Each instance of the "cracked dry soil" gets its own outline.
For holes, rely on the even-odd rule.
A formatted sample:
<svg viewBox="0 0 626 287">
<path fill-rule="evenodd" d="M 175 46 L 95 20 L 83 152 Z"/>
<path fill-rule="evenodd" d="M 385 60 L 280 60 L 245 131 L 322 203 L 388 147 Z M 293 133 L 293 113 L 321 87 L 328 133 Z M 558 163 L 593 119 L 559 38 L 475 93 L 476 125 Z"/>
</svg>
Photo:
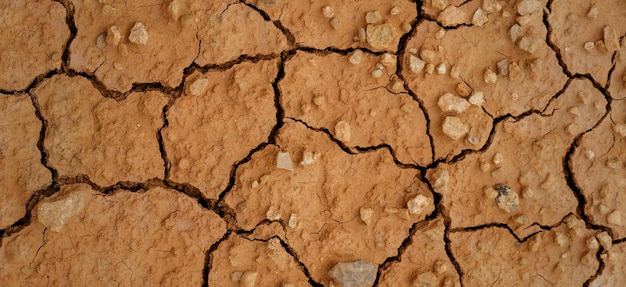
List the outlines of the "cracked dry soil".
<svg viewBox="0 0 626 287">
<path fill-rule="evenodd" d="M 505 1 L 489 0 L 357 0 L 335 1 L 283 0 L 147 0 L 18 0 L 0 2 L 0 275 L 0 286 L 393 286 L 626 286 L 626 2 L 619 0 L 598 1 L 532 0 Z"/>
</svg>

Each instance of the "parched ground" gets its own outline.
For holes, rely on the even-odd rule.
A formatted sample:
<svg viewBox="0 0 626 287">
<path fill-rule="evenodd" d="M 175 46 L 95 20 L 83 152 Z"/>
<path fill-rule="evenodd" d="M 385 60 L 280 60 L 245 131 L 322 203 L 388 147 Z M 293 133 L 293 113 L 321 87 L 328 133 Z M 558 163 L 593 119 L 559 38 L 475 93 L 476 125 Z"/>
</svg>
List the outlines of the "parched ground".
<svg viewBox="0 0 626 287">
<path fill-rule="evenodd" d="M 622 0 L 594 1 L 538 0 L 499 1 L 495 0 L 344 0 L 146 0 L 14 0 L 0 3 L 0 286 L 333 286 L 338 287 L 393 286 L 626 286 L 626 3 Z"/>
</svg>

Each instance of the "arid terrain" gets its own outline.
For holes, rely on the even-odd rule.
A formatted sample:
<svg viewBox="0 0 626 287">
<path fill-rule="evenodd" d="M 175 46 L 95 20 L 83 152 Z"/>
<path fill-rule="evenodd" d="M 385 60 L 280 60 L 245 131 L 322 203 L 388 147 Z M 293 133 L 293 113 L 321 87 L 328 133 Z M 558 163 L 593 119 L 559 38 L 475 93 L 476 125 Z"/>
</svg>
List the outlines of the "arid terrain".
<svg viewBox="0 0 626 287">
<path fill-rule="evenodd" d="M 0 286 L 324 286 L 343 287 L 398 286 L 428 287 L 487 286 L 626 286 L 626 1 L 504 0 L 342 0 L 0 0 Z"/>
</svg>

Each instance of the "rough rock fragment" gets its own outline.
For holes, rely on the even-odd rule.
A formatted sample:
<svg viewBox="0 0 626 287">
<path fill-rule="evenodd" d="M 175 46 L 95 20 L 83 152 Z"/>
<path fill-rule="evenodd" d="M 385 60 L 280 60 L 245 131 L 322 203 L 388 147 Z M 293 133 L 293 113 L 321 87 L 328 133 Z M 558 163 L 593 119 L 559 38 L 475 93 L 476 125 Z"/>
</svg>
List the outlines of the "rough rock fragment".
<svg viewBox="0 0 626 287">
<path fill-rule="evenodd" d="M 599 264 L 595 256 L 595 251 L 589 250 L 586 246 L 585 240 L 597 232 L 585 228 L 583 220 L 578 220 L 583 227 L 578 229 L 567 245 L 559 246 L 553 239 L 557 233 L 566 234 L 571 231 L 566 224 L 562 224 L 549 231 L 542 231 L 523 242 L 518 242 L 505 228 L 491 227 L 469 232 L 454 232 L 449 235 L 451 242 L 451 249 L 464 273 L 462 285 L 473 286 L 482 286 L 486 282 L 496 282 L 502 286 L 514 286 L 520 282 L 530 286 L 545 286 L 547 280 L 556 286 L 582 286 L 585 281 L 596 272 Z"/>
<path fill-rule="evenodd" d="M 206 90 L 207 87 L 209 83 L 209 80 L 203 77 L 198 77 L 200 78 L 195 79 L 192 83 L 187 86 L 187 93 L 192 96 L 199 96 L 203 94 Z"/>
<path fill-rule="evenodd" d="M 464 112 L 468 107 L 469 109 L 470 103 L 466 99 L 456 96 L 455 96 L 450 93 L 446 93 L 440 97 L 437 103 L 440 108 L 443 112 L 449 112 L 460 113 Z"/>
<path fill-rule="evenodd" d="M 335 125 L 335 129 L 334 132 L 337 139 L 344 142 L 350 142 L 351 136 L 351 128 L 349 123 L 345 121 L 340 121 Z"/>
<path fill-rule="evenodd" d="M 310 286 L 307 279 L 294 259 L 284 248 L 278 238 L 274 237 L 268 239 L 264 241 L 254 241 L 244 238 L 239 235 L 233 235 L 219 245 L 212 255 L 211 268 L 209 275 L 208 282 L 209 286 L 218 286 L 228 282 L 237 286 L 274 286 L 278 283 L 287 284 L 293 284 L 296 286 Z M 232 274 L 235 274 L 234 279 Z"/>
<path fill-rule="evenodd" d="M 287 171 L 292 171 L 294 170 L 293 163 L 289 154 L 289 152 L 280 152 L 277 154 L 276 163 L 276 167 L 280 169 L 289 170 Z"/>
<path fill-rule="evenodd" d="M 459 25 L 465 23 L 467 20 L 467 15 L 465 11 L 455 6 L 449 6 L 438 15 L 437 19 L 442 25 L 447 27 Z"/>
<path fill-rule="evenodd" d="M 412 73 L 418 73 L 422 71 L 426 63 L 426 62 L 419 58 L 413 55 L 409 55 L 409 67 Z"/>
<path fill-rule="evenodd" d="M 153 286 L 200 285 L 203 280 L 202 275 L 205 259 L 205 253 L 226 231 L 225 223 L 217 214 L 200 206 L 196 200 L 176 191 L 157 187 L 144 192 L 132 192 L 124 190 L 115 190 L 106 195 L 98 193 L 85 184 L 63 185 L 60 192 L 34 208 L 32 223 L 16 233 L 4 238 L 0 251 L 0 260 L 4 263 L 0 271 L 0 285 L 5 286 L 31 286 L 64 285 L 70 282 L 93 282 L 118 282 L 132 286 L 148 285 Z M 50 223 L 40 211 L 50 215 L 50 210 L 60 211 L 70 198 L 81 199 L 82 208 L 69 208 L 73 216 L 65 216 L 63 226 L 54 224 L 47 228 L 43 223 Z M 58 232 L 50 232 L 53 227 Z"/>
<path fill-rule="evenodd" d="M 458 140 L 464 136 L 469 132 L 469 126 L 462 122 L 460 118 L 452 116 L 447 116 L 443 121 L 442 126 L 442 130 L 445 135 L 454 140 Z"/>
<path fill-rule="evenodd" d="M 106 42 L 107 44 L 116 46 L 119 45 L 121 39 L 121 35 L 119 30 L 116 25 L 111 25 L 113 26 L 108 27 L 106 33 Z"/>
<path fill-rule="evenodd" d="M 71 33 L 65 21 L 66 12 L 61 3 L 50 1 L 1 1 L 0 6 L 0 48 L 0 90 L 21 90 L 26 89 L 36 76 L 61 67 L 61 60 L 64 46 Z M 96 33 L 89 44 L 95 48 L 94 44 L 98 34 Z"/>
<path fill-rule="evenodd" d="M 210 71 L 204 74 L 197 72 L 189 77 L 201 77 L 209 80 L 204 93 L 197 95 L 188 94 L 176 99 L 169 110 L 167 116 L 169 124 L 162 131 L 165 150 L 171 163 L 170 179 L 176 182 L 187 182 L 200 189 L 207 197 L 214 198 L 225 188 L 233 165 L 245 157 L 254 147 L 266 140 L 276 122 L 275 113 L 273 83 L 278 71 L 277 61 L 261 61 L 257 63 L 242 63 L 224 71 Z M 272 167 L 276 167 L 275 157 Z M 190 91 L 188 87 L 184 91 Z"/>
<path fill-rule="evenodd" d="M 543 7 L 543 3 L 537 0 L 522 0 L 518 2 L 516 7 L 517 9 L 518 14 L 523 15 L 525 15 L 533 13 L 542 11 Z"/>
<path fill-rule="evenodd" d="M 619 39 L 615 29 L 609 26 L 605 26 L 603 30 L 603 41 L 605 45 L 605 46 L 609 53 L 612 53 L 616 51 L 620 48 Z"/>
<path fill-rule="evenodd" d="M 137 22 L 130 30 L 130 35 L 128 35 L 128 41 L 129 41 L 138 45 L 144 45 L 148 44 L 148 31 L 146 30 L 146 26 L 142 23 L 141 22 Z"/>
<path fill-rule="evenodd" d="M 376 274 L 378 269 L 377 265 L 359 259 L 358 261 L 342 263 L 337 263 L 328 273 L 343 287 L 371 287 L 376 278 Z"/>
<path fill-rule="evenodd" d="M 442 218 L 439 217 L 431 221 L 420 223 L 416 226 L 416 231 L 412 237 L 411 242 L 406 248 L 404 252 L 401 256 L 401 260 L 393 262 L 386 268 L 382 270 L 380 277 L 378 286 L 384 287 L 401 286 L 460 286 L 459 277 L 450 260 L 446 253 L 444 237 L 444 232 L 445 226 Z M 439 285 L 432 285 L 433 282 L 438 282 Z"/>
<path fill-rule="evenodd" d="M 233 189 L 224 197 L 224 202 L 235 210 L 237 224 L 244 229 L 252 229 L 266 219 L 266 212 L 271 206 L 274 213 L 286 214 L 299 214 L 296 228 L 287 228 L 285 240 L 300 260 L 308 269 L 313 279 L 327 286 L 331 279 L 328 272 L 338 262 L 349 262 L 361 259 L 376 264 L 382 264 L 388 256 L 394 256 L 414 223 L 423 219 L 434 210 L 432 196 L 425 184 L 418 179 L 416 170 L 399 168 L 386 150 L 380 149 L 366 153 L 350 154 L 345 152 L 322 131 L 315 131 L 300 123 L 287 120 L 278 133 L 275 146 L 267 146 L 252 155 L 250 161 L 239 166 Z M 274 167 L 277 152 L 285 151 L 298 156 L 302 150 L 315 150 L 324 151 L 316 164 L 287 173 Z M 429 205 L 418 214 L 409 214 L 406 203 L 420 194 L 427 198 Z M 258 185 L 253 188 L 252 183 L 256 181 Z"/>
<path fill-rule="evenodd" d="M 101 186 L 109 186 L 121 181 L 130 181 L 141 182 L 151 178 L 163 177 L 163 164 L 156 135 L 163 122 L 162 111 L 168 99 L 160 92 L 156 91 L 130 93 L 124 100 L 119 102 L 113 99 L 103 97 L 88 79 L 79 76 L 71 77 L 64 75 L 58 75 L 44 81 L 32 91 L 41 108 L 41 115 L 48 122 L 44 146 L 48 154 L 49 164 L 57 170 L 61 176 L 87 175 L 91 181 Z"/>
<path fill-rule="evenodd" d="M 367 41 L 374 49 L 381 50 L 387 49 L 391 44 L 394 40 L 396 31 L 393 25 L 387 24 L 379 24 L 375 25 L 373 24 L 369 24 L 366 29 L 367 37 Z"/>
<path fill-rule="evenodd" d="M 2 196 L 0 203 L 0 230 L 8 227 L 26 214 L 26 203 L 35 191 L 46 187 L 52 182 L 51 173 L 41 162 L 42 155 L 37 147 L 41 129 L 41 121 L 37 118 L 35 109 L 28 95 L 10 95 L 0 94 L 0 189 Z"/>
<path fill-rule="evenodd" d="M 39 222 L 54 232 L 59 232 L 68 219 L 82 211 L 84 204 L 84 192 L 74 192 L 58 196 L 51 198 L 47 198 L 40 202 L 37 207 L 37 218 Z"/>
<path fill-rule="evenodd" d="M 515 211 L 519 206 L 519 197 L 517 193 L 513 191 L 507 186 L 503 184 L 498 184 L 494 187 L 498 192 L 498 197 L 496 198 L 496 202 L 499 208 L 507 212 L 507 213 L 511 213 Z"/>
<path fill-rule="evenodd" d="M 359 53 L 361 57 L 358 65 L 354 65 L 349 61 L 361 50 L 356 50 L 352 55 L 346 56 L 333 53 L 323 56 L 299 51 L 285 65 L 285 78 L 278 83 L 283 96 L 282 101 L 285 111 L 285 116 L 302 120 L 312 127 L 326 129 L 336 138 L 349 147 L 364 147 L 388 144 L 393 148 L 399 161 L 426 165 L 432 160 L 429 141 L 426 132 L 426 121 L 418 102 L 404 92 L 394 93 L 380 87 L 389 87 L 395 80 L 385 76 L 377 78 L 372 77 L 372 68 L 384 75 L 395 73 L 395 66 L 389 67 L 380 64 L 380 57 L 366 53 Z M 321 86 L 318 81 L 325 83 Z"/>
<path fill-rule="evenodd" d="M 474 13 L 472 17 L 472 24 L 473 24 L 480 27 L 481 26 L 483 26 L 487 21 L 488 23 L 488 18 L 481 8 L 477 8 Z"/>
<path fill-rule="evenodd" d="M 466 154 L 464 160 L 449 164 L 440 164 L 435 170 L 429 171 L 427 175 L 436 191 L 441 192 L 443 196 L 441 203 L 449 213 L 451 220 L 451 228 L 462 228 L 493 223 L 507 223 L 520 238 L 531 234 L 535 227 L 529 225 L 535 222 L 544 225 L 553 225 L 561 221 L 566 215 L 575 211 L 578 202 L 567 186 L 563 168 L 563 155 L 567 153 L 574 138 L 594 126 L 604 116 L 606 101 L 604 97 L 589 81 L 574 79 L 561 96 L 551 102 L 544 113 L 552 116 L 530 115 L 519 120 L 505 120 L 495 127 L 494 136 L 489 147 L 482 154 Z M 504 183 L 513 191 L 533 190 L 533 196 L 517 197 L 522 208 L 512 209 L 513 204 L 503 206 L 512 213 L 502 211 L 494 200 L 486 200 L 483 190 L 488 187 L 492 188 L 500 183 Z M 585 194 L 593 192 L 594 188 L 587 190 L 587 181 L 593 180 L 595 172 L 609 178 L 615 174 L 622 174 L 624 170 L 617 172 L 607 170 L 603 162 L 598 162 L 599 171 L 574 168 L 575 179 Z M 594 221 L 607 217 L 597 213 L 597 200 L 588 199 L 587 212 L 594 215 Z M 449 173 L 447 185 L 438 188 L 435 175 L 444 171 Z M 587 150 L 593 146 L 583 146 L 586 139 L 586 134 L 575 152 Z M 581 116 L 576 116 L 567 110 L 577 106 Z M 515 218 L 523 214 L 527 219 L 526 223 L 520 224 Z M 581 102 L 577 96 L 582 93 L 587 94 L 586 104 Z M 571 134 L 566 130 L 572 124 L 576 125 Z M 581 167 L 587 167 L 589 163 L 585 156 L 585 161 L 581 163 Z M 598 141 L 609 147 L 611 140 Z M 590 135 L 590 139 L 597 140 L 599 135 Z M 519 169 L 519 162 L 524 162 L 525 168 Z M 593 149 L 598 155 L 606 151 Z M 504 160 L 498 160 L 498 152 Z"/>
<path fill-rule="evenodd" d="M 419 214 L 423 212 L 425 208 L 433 204 L 428 197 L 421 195 L 417 195 L 416 197 L 408 201 L 407 206 L 408 210 L 410 214 Z"/>
</svg>

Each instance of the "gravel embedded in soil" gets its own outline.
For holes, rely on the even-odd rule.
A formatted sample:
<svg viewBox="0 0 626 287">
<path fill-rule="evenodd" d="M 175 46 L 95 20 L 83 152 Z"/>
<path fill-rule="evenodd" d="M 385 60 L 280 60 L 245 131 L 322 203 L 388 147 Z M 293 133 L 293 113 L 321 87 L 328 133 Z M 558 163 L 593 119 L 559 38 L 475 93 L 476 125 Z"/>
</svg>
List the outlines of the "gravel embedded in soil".
<svg viewBox="0 0 626 287">
<path fill-rule="evenodd" d="M 623 263 L 626 250 L 626 160 L 626 12 L 623 1 L 504 0 L 358 0 L 336 1 L 276 0 L 98 0 L 13 0 L 0 4 L 0 193 L 0 286 L 114 285 L 131 286 L 325 286 L 329 287 L 420 286 L 626 286 Z"/>
</svg>

